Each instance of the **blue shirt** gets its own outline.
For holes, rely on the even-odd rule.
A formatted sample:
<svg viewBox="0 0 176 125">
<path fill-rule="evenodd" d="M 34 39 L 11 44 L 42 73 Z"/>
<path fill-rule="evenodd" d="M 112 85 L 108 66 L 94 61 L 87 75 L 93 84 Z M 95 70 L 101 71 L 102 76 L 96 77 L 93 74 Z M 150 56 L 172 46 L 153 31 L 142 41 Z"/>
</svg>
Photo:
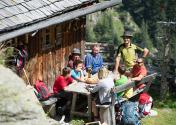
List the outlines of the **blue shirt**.
<svg viewBox="0 0 176 125">
<path fill-rule="evenodd" d="M 100 54 L 96 54 L 94 57 L 92 54 L 87 54 L 87 55 L 85 59 L 85 67 L 88 68 L 92 68 L 92 72 L 90 73 L 94 74 L 97 73 L 100 68 L 102 67 L 103 63 L 103 59 L 101 55 Z"/>
<path fill-rule="evenodd" d="M 80 78 L 81 76 L 81 72 L 77 72 L 76 70 L 72 69 L 71 72 L 71 77 L 74 79 Z"/>
</svg>

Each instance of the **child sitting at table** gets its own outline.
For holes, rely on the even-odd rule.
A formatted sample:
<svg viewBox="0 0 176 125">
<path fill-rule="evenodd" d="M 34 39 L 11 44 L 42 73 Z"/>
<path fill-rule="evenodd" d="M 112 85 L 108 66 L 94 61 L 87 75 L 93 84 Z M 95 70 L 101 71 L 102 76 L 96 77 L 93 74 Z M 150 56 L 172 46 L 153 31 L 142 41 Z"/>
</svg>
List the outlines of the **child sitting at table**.
<svg viewBox="0 0 176 125">
<path fill-rule="evenodd" d="M 63 106 L 62 108 L 63 112 L 70 106 L 71 102 L 72 94 L 64 91 L 64 88 L 70 84 L 73 83 L 77 82 L 71 77 L 71 69 L 69 67 L 65 67 L 64 69 L 63 67 L 62 74 L 62 75 L 56 77 L 56 79 L 54 83 L 53 90 L 54 93 L 57 97 L 62 99 L 62 101 L 59 100 L 56 104 L 56 112 L 58 115 L 58 107 Z"/>
<path fill-rule="evenodd" d="M 83 61 L 79 60 L 76 60 L 74 63 L 74 69 L 71 70 L 71 77 L 77 81 L 80 82 L 86 82 L 86 77 L 84 77 L 84 74 L 82 69 L 83 65 Z"/>
<path fill-rule="evenodd" d="M 120 77 L 121 78 L 117 79 L 114 80 L 115 86 L 119 86 L 120 85 L 125 84 L 130 81 L 128 80 L 127 76 L 125 76 L 126 71 L 125 67 L 120 66 L 122 67 L 120 67 L 119 65 L 118 71 L 120 75 Z M 130 98 L 133 94 L 133 88 L 132 88 L 128 90 L 127 90 L 124 92 L 117 93 L 117 98 L 120 97 L 124 96 L 126 98 Z"/>
</svg>

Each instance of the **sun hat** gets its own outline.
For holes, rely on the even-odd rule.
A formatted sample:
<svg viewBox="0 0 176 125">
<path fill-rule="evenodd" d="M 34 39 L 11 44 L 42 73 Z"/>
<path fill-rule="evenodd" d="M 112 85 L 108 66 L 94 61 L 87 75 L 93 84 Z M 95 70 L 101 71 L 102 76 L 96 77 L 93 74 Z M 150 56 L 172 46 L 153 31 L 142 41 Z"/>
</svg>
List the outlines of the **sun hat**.
<svg viewBox="0 0 176 125">
<path fill-rule="evenodd" d="M 81 54 L 80 50 L 81 49 L 75 48 L 72 50 L 72 54 Z"/>
<path fill-rule="evenodd" d="M 132 37 L 133 36 L 131 31 L 124 31 L 124 34 L 120 37 Z"/>
</svg>

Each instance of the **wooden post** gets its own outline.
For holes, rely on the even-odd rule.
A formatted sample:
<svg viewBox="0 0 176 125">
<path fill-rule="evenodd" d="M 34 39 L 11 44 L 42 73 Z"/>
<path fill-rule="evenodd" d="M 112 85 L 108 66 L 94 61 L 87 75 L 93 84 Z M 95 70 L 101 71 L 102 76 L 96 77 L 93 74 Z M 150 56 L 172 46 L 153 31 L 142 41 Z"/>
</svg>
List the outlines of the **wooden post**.
<svg viewBox="0 0 176 125">
<path fill-rule="evenodd" d="M 88 102 L 88 120 L 91 121 L 92 108 L 92 107 L 91 94 L 89 94 L 88 96 L 87 94 Z"/>
<path fill-rule="evenodd" d="M 71 111 L 70 115 L 71 113 L 71 118 L 72 118 L 75 111 L 76 100 L 77 98 L 77 93 L 73 93 L 72 104 L 71 109 Z"/>
</svg>

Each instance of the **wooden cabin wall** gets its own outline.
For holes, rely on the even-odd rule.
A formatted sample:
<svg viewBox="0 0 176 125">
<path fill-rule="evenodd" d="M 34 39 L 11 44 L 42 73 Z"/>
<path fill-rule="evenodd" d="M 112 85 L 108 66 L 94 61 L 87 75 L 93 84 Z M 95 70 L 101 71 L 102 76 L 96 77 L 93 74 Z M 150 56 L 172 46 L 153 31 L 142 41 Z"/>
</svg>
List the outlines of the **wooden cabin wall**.
<svg viewBox="0 0 176 125">
<path fill-rule="evenodd" d="M 73 48 L 77 48 L 81 49 L 81 52 L 84 52 L 84 48 L 85 28 L 86 20 L 85 16 L 83 19 L 82 17 L 78 19 L 66 22 L 62 24 L 50 27 L 47 28 L 50 30 L 50 38 L 51 45 L 47 48 L 43 49 L 43 43 L 42 43 L 45 38 L 46 33 L 44 29 L 40 30 L 33 36 L 30 34 L 28 38 L 28 43 L 29 59 L 25 67 L 28 76 L 31 83 L 34 84 L 36 80 L 40 77 L 41 77 L 48 87 L 50 91 L 52 91 L 52 87 L 54 83 L 56 76 L 61 74 L 62 69 L 67 65 L 69 55 L 70 55 Z M 61 30 L 61 34 L 57 32 Z M 58 36 L 62 36 L 60 37 L 58 39 Z M 57 42 L 60 41 L 62 42 Z"/>
</svg>

